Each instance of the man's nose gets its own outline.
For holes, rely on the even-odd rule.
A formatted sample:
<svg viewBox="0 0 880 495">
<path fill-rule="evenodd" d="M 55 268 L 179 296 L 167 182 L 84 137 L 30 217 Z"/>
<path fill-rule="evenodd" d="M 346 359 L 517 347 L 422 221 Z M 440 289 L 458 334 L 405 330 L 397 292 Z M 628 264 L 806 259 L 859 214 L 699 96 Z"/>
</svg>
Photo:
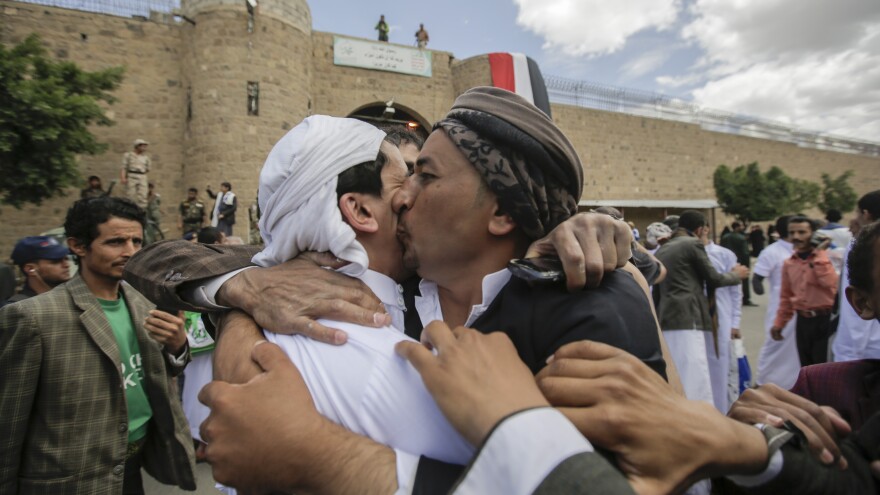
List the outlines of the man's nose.
<svg viewBox="0 0 880 495">
<path fill-rule="evenodd" d="M 417 195 L 417 186 L 415 180 L 415 175 L 410 175 L 392 198 L 392 207 L 394 212 L 399 215 L 404 211 L 411 208 L 414 200 Z"/>
<path fill-rule="evenodd" d="M 123 254 L 126 256 L 132 256 L 139 249 L 135 244 L 133 240 L 128 240 L 124 245 L 124 250 Z"/>
</svg>

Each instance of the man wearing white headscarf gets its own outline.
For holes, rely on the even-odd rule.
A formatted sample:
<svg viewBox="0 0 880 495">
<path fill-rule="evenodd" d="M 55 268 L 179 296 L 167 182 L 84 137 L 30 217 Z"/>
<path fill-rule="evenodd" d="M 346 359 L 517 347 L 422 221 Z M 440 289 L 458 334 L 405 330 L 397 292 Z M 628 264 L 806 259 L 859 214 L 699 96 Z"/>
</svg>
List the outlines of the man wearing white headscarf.
<svg viewBox="0 0 880 495">
<path fill-rule="evenodd" d="M 262 213 L 260 228 L 266 247 L 252 258 L 254 263 L 263 267 L 278 265 L 305 251 L 329 252 L 350 263 L 338 271 L 360 279 L 380 298 L 391 316 L 392 325 L 378 329 L 326 319 L 319 322 L 346 331 L 350 337 L 346 346 L 331 346 L 300 335 L 284 335 L 265 332 L 268 340 L 282 347 L 301 373 L 319 413 L 354 432 L 403 451 L 447 462 L 466 463 L 474 450 L 446 421 L 413 368 L 394 353 L 394 345 L 403 340 L 414 341 L 403 333 L 403 303 L 397 281 L 412 275 L 403 269 L 400 247 L 396 237 L 397 221 L 389 200 L 407 177 L 407 169 L 397 147 L 384 141 L 385 133 L 362 121 L 317 115 L 305 119 L 278 142 L 268 156 L 260 175 L 259 198 Z"/>
</svg>

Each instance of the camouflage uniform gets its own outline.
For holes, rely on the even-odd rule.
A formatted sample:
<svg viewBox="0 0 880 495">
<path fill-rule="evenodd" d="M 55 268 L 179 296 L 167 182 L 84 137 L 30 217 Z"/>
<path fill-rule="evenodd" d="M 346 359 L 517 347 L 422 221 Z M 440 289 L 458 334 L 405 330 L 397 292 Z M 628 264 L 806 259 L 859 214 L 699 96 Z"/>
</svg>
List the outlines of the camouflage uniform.
<svg viewBox="0 0 880 495">
<path fill-rule="evenodd" d="M 146 153 L 138 154 L 132 151 L 124 153 L 122 168 L 127 181 L 126 186 L 126 193 L 129 198 L 143 208 L 147 207 L 148 184 L 147 175 L 150 169 L 151 161 L 149 157 Z"/>
<path fill-rule="evenodd" d="M 190 232 L 198 232 L 203 225 L 205 214 L 205 208 L 203 203 L 197 199 L 191 201 L 187 199 L 180 203 L 179 210 L 182 220 L 184 235 Z"/>
<path fill-rule="evenodd" d="M 148 201 L 146 209 L 146 217 L 147 223 L 144 234 L 144 243 L 147 245 L 164 239 L 160 226 L 161 218 L 161 214 L 160 210 L 161 206 L 161 199 L 159 194 L 154 194 Z"/>
<path fill-rule="evenodd" d="M 257 201 L 253 201 L 255 202 L 249 207 L 248 211 L 250 223 L 250 235 L 249 244 L 263 245 L 263 242 L 260 232 L 259 227 L 260 211 L 259 206 Z"/>
</svg>

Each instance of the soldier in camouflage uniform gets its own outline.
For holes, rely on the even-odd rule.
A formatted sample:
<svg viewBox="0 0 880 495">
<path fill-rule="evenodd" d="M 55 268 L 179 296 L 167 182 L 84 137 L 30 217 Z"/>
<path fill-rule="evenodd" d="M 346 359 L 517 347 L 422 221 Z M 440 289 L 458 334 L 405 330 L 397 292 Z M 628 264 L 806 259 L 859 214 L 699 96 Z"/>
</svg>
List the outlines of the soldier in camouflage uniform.
<svg viewBox="0 0 880 495">
<path fill-rule="evenodd" d="M 249 244 L 262 245 L 263 243 L 259 228 L 259 221 L 261 214 L 257 197 L 251 206 L 249 207 L 248 212 L 250 223 L 250 235 Z"/>
<path fill-rule="evenodd" d="M 147 221 L 144 232 L 144 246 L 160 240 L 164 240 L 164 235 L 161 230 L 160 224 L 161 220 L 161 199 L 160 195 L 154 192 L 154 183 L 148 183 L 148 201 L 146 211 L 146 219 Z"/>
<path fill-rule="evenodd" d="M 180 217 L 178 224 L 183 236 L 190 232 L 198 232 L 204 224 L 206 214 L 204 205 L 197 197 L 198 189 L 189 187 L 187 199 L 181 202 L 179 207 Z"/>
<path fill-rule="evenodd" d="M 150 169 L 151 162 L 149 157 L 146 153 L 148 142 L 142 139 L 138 139 L 134 141 L 134 150 L 125 153 L 123 157 L 121 172 L 121 182 L 126 185 L 126 193 L 128 197 L 142 208 L 146 209 L 147 205 L 148 185 L 147 174 Z"/>
<path fill-rule="evenodd" d="M 88 187 L 81 190 L 81 198 L 91 198 L 100 197 L 104 196 L 108 194 L 103 188 L 101 183 L 101 179 L 97 176 L 89 176 L 88 183 Z"/>
</svg>

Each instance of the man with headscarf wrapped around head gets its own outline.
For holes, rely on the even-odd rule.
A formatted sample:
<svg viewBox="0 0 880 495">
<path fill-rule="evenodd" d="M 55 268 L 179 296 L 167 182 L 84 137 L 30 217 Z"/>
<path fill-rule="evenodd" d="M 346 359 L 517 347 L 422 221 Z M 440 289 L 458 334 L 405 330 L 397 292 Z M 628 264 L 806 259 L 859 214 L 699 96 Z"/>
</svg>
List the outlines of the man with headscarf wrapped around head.
<svg viewBox="0 0 880 495">
<path fill-rule="evenodd" d="M 397 146 L 385 141 L 385 132 L 358 120 L 316 115 L 307 118 L 284 136 L 269 153 L 260 175 L 261 236 L 266 240 L 263 250 L 252 258 L 255 264 L 266 267 L 280 264 L 305 251 L 326 251 L 349 263 L 337 271 L 361 280 L 382 300 L 391 317 L 391 324 L 379 329 L 324 319 L 320 323 L 345 330 L 350 338 L 346 346 L 330 346 L 301 335 L 284 335 L 266 332 L 266 338 L 282 347 L 302 375 L 317 408 L 324 416 L 354 432 L 394 448 L 448 462 L 466 463 L 474 450 L 448 423 L 426 390 L 418 374 L 394 353 L 394 345 L 403 340 L 415 341 L 403 333 L 405 308 L 400 301 L 400 282 L 413 274 L 403 268 L 400 245 L 396 237 L 397 217 L 390 208 L 391 199 L 406 179 L 408 171 Z"/>
<path fill-rule="evenodd" d="M 517 95 L 492 88 L 478 88 L 461 96 L 447 118 L 438 124 L 425 145 L 414 174 L 393 198 L 394 210 L 407 220 L 398 227 L 404 247 L 404 263 L 424 277 L 413 300 L 419 321 L 413 319 L 414 311 L 407 311 L 407 334 L 417 335 L 424 323 L 439 319 L 450 325 L 469 324 L 485 332 L 502 330 L 513 340 L 520 356 L 533 372 L 540 370 L 553 352 L 565 343 L 588 338 L 613 344 L 638 356 L 662 375 L 665 371 L 657 331 L 646 295 L 628 272 L 607 273 L 599 289 L 569 294 L 561 287 L 531 287 L 522 280 L 512 279 L 506 267 L 509 259 L 522 257 L 531 242 L 574 214 L 582 185 L 582 167 L 570 143 L 545 115 Z M 460 469 L 396 450 L 397 487 L 447 492 Z M 261 228 L 274 229 L 269 211 Z M 535 488 L 541 478 L 528 480 Z M 215 444 L 209 443 L 209 460 Z"/>
</svg>

